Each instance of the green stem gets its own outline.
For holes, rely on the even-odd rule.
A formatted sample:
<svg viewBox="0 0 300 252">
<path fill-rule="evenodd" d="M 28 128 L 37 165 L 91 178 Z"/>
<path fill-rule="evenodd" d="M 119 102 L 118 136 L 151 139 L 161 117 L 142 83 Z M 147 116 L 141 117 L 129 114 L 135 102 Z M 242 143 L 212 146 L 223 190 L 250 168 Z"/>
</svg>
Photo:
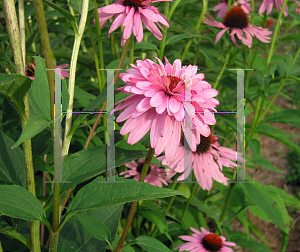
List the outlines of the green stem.
<svg viewBox="0 0 300 252">
<path fill-rule="evenodd" d="M 227 54 L 221 70 L 219 74 L 213 87 L 213 89 L 216 89 L 221 78 L 227 65 L 230 55 L 231 51 L 232 45 L 229 45 Z"/>
<path fill-rule="evenodd" d="M 68 90 L 69 92 L 69 103 L 66 118 L 66 122 L 64 138 L 63 146 L 62 151 L 63 161 L 65 160 L 68 154 L 70 144 L 72 136 L 68 136 L 71 130 L 72 118 L 73 105 L 74 95 L 75 82 L 76 68 L 80 44 L 85 27 L 87 18 L 88 6 L 88 0 L 83 0 L 82 10 L 80 22 L 78 30 L 78 34 L 75 34 L 75 39 L 73 47 L 73 52 L 72 52 L 70 69 L 69 84 Z"/>
<path fill-rule="evenodd" d="M 20 38 L 22 53 L 23 63 L 25 67 L 25 57 L 26 53 L 25 42 L 26 39 L 25 34 L 25 17 L 24 4 L 24 0 L 18 0 L 19 14 L 19 20 L 20 34 Z"/>
<path fill-rule="evenodd" d="M 232 2 L 232 0 L 228 0 L 227 3 L 227 12 L 230 10 Z"/>
<path fill-rule="evenodd" d="M 3 252 L 3 247 L 2 249 L 1 240 L 0 242 L 0 252 Z"/>
<path fill-rule="evenodd" d="M 208 0 L 203 0 L 203 4 L 202 11 L 196 26 L 194 30 L 194 34 L 195 32 L 196 34 L 199 29 L 201 25 L 204 18 L 204 16 L 206 13 L 207 12 Z M 183 61 L 187 52 L 188 52 L 190 45 L 192 44 L 193 38 L 190 38 L 187 44 L 186 45 L 181 57 L 181 61 Z"/>
<path fill-rule="evenodd" d="M 16 13 L 15 5 L 13 0 L 5 0 L 4 3 L 10 32 L 9 32 L 13 50 L 15 64 L 16 66 L 16 73 L 25 76 L 25 69 L 20 42 L 20 36 L 17 18 Z M 26 174 L 27 190 L 36 196 L 34 174 L 33 161 L 32 156 L 31 139 L 27 139 L 29 140 L 24 141 L 23 146 Z M 32 250 L 34 252 L 40 252 L 40 242 L 39 238 L 40 234 L 40 221 L 33 221 L 29 222 Z M 25 107 L 25 114 L 19 115 L 21 116 L 22 130 L 23 130 L 30 116 L 29 111 L 29 103 L 28 96 L 26 93 L 23 99 Z"/>
<path fill-rule="evenodd" d="M 95 41 L 93 35 L 91 25 L 89 18 L 87 18 L 88 31 L 89 31 L 91 42 L 94 54 L 95 66 L 98 80 L 100 91 L 101 92 L 102 92 L 101 89 L 101 76 L 99 68 L 99 63 L 97 55 L 97 50 Z"/>
<path fill-rule="evenodd" d="M 104 65 L 103 50 L 102 39 L 101 34 L 101 30 L 100 26 L 99 17 L 97 9 L 97 4 L 96 0 L 93 1 L 93 2 L 95 6 L 94 8 L 94 12 L 97 31 L 98 41 L 99 50 L 100 66 L 101 69 L 104 69 Z M 104 75 L 104 71 L 100 71 L 101 77 L 100 92 L 102 92 L 105 88 Z"/>
<path fill-rule="evenodd" d="M 228 209 L 229 205 L 233 192 L 235 184 L 236 183 L 231 183 L 229 187 L 229 190 L 227 195 L 225 204 L 221 215 L 219 223 L 220 223 L 221 226 L 223 222 Z"/>
<path fill-rule="evenodd" d="M 163 60 L 164 52 L 165 49 L 166 37 L 167 36 L 164 32 L 163 37 L 160 48 L 159 58 L 162 60 Z M 170 21 L 171 18 L 173 13 L 178 5 L 181 1 L 182 0 L 176 0 L 173 4 L 169 12 L 168 13 L 167 19 Z M 168 29 L 169 28 L 165 28 L 165 32 L 167 33 Z"/>
<path fill-rule="evenodd" d="M 49 252 L 56 252 L 57 248 L 58 239 L 59 235 L 58 231 L 57 233 L 52 234 L 50 237 L 50 239 Z"/>
<path fill-rule="evenodd" d="M 172 205 L 175 199 L 176 195 L 175 195 L 171 197 L 169 202 L 165 210 L 164 215 L 165 216 L 166 216 L 171 208 Z M 181 174 L 176 174 L 173 181 L 174 181 L 174 182 L 171 187 L 172 190 L 178 190 L 179 186 L 180 188 L 180 183 L 175 183 L 175 182 L 179 176 Z M 155 234 L 158 229 L 157 225 L 150 234 L 151 237 L 154 237 Z"/>
<path fill-rule="evenodd" d="M 82 38 L 86 24 L 88 9 L 88 0 L 83 0 L 82 6 L 82 10 L 80 22 L 78 29 L 78 33 L 75 33 L 75 38 L 72 55 L 71 61 L 69 83 L 69 89 L 68 87 L 70 97 L 69 99 L 68 112 L 66 117 L 66 121 L 64 143 L 64 147 L 62 152 L 63 160 L 67 157 L 69 146 L 70 143 L 66 144 L 67 137 L 71 129 L 73 104 L 75 83 L 76 68 L 79 50 Z M 55 252 L 57 248 L 58 237 L 59 233 L 60 215 L 60 183 L 54 183 L 53 208 L 53 224 L 52 226 L 53 234 L 51 234 L 50 243 L 50 252 Z M 61 168 L 60 166 L 54 166 L 54 172 L 55 174 L 59 173 Z M 56 170 L 59 169 L 59 171 Z"/>
<path fill-rule="evenodd" d="M 180 220 L 181 224 L 182 223 L 188 208 L 193 197 L 197 188 L 198 183 L 194 183 L 194 185 L 192 189 L 192 191 L 188 200 L 186 204 Z"/>
<path fill-rule="evenodd" d="M 42 0 L 34 0 L 34 6 L 37 19 L 38 23 L 39 30 L 44 56 L 45 56 L 46 66 L 47 69 L 53 69 L 52 54 L 50 42 L 48 32 L 47 26 L 45 18 L 44 9 Z M 54 71 L 47 71 L 50 99 L 50 106 L 51 120 L 55 119 L 54 118 L 54 80 L 55 78 Z"/>
<path fill-rule="evenodd" d="M 131 40 L 130 51 L 130 55 L 129 53 L 130 57 L 130 63 L 134 63 L 134 37 L 132 33 L 130 40 Z"/>
<path fill-rule="evenodd" d="M 117 252 L 121 251 L 122 247 L 127 235 L 133 219 L 135 213 L 137 208 L 138 201 L 134 201 L 131 206 L 131 207 L 122 235 L 115 250 L 115 252 Z M 144 182 L 146 176 L 151 162 L 152 158 L 154 154 L 154 149 L 150 147 L 147 154 L 145 162 L 143 166 L 141 174 L 139 180 L 139 182 Z"/>
</svg>

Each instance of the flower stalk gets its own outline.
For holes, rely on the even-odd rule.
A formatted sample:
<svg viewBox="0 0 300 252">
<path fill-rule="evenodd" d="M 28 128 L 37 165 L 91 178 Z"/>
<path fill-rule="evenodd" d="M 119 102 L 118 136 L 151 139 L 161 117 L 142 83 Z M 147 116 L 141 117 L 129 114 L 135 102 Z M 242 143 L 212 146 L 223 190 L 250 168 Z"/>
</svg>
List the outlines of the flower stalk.
<svg viewBox="0 0 300 252">
<path fill-rule="evenodd" d="M 122 246 L 125 240 L 132 222 L 134 216 L 137 208 L 138 202 L 139 201 L 134 201 L 131 206 L 129 214 L 121 237 L 119 241 L 115 250 L 115 252 L 120 252 L 122 248 Z M 145 179 L 151 162 L 152 158 L 154 154 L 154 149 L 150 147 L 147 154 L 145 162 L 143 166 L 141 174 L 139 180 L 139 182 L 144 182 Z"/>
<path fill-rule="evenodd" d="M 190 196 L 186 204 L 180 220 L 181 224 L 183 222 L 185 215 L 192 199 L 194 195 L 197 188 L 198 182 L 195 182 L 192 189 Z"/>
<path fill-rule="evenodd" d="M 207 12 L 208 0 L 203 0 L 203 2 L 202 11 L 196 26 L 194 30 L 194 33 L 197 33 L 201 25 L 204 18 L 204 16 L 206 13 Z M 191 37 L 186 45 L 181 57 L 181 61 L 183 61 L 187 52 L 188 52 L 190 45 L 192 44 L 193 38 L 192 39 Z"/>
<path fill-rule="evenodd" d="M 213 87 L 213 89 L 216 89 L 221 78 L 227 65 L 231 52 L 232 45 L 229 45 L 225 60 L 225 62 L 224 62 L 221 70 L 219 74 Z"/>
</svg>

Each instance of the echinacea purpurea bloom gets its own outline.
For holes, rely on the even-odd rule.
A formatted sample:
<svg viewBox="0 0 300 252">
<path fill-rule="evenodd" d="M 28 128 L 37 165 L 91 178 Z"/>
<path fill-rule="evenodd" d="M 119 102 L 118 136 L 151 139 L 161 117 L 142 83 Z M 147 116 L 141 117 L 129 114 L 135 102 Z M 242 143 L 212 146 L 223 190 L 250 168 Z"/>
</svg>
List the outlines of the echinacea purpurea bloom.
<svg viewBox="0 0 300 252">
<path fill-rule="evenodd" d="M 168 186 L 168 182 L 172 184 L 172 180 L 164 178 L 166 177 L 165 169 L 153 164 L 150 164 L 147 174 L 144 181 L 145 182 L 155 186 L 162 187 L 162 183 Z M 145 161 L 143 159 L 139 159 L 139 164 L 135 161 L 129 162 L 131 163 L 127 163 L 124 165 L 130 169 L 128 170 L 120 173 L 119 175 L 125 175 L 124 178 L 126 178 L 134 176 L 135 180 L 139 181 L 140 175 Z"/>
<path fill-rule="evenodd" d="M 34 63 L 29 63 L 29 66 L 25 65 L 25 76 L 29 77 L 30 79 L 34 79 L 35 75 L 35 72 L 36 62 L 32 62 Z M 60 75 L 62 79 L 69 78 L 69 71 L 63 70 L 61 70 L 61 74 Z M 54 67 L 54 69 L 60 69 L 69 67 L 69 64 L 62 64 L 64 65 L 59 65 Z"/>
<path fill-rule="evenodd" d="M 225 0 L 221 0 L 221 3 L 217 4 L 213 9 L 213 11 L 218 11 L 217 19 L 218 18 L 224 17 L 227 11 L 227 6 L 228 6 L 227 2 L 229 1 Z M 251 12 L 252 9 L 251 8 L 250 4 L 248 2 L 251 0 L 239 0 L 235 2 L 235 5 L 241 5 L 241 8 L 247 13 Z"/>
<path fill-rule="evenodd" d="M 267 29 L 263 29 L 262 27 L 257 27 L 249 23 L 249 20 L 246 12 L 239 6 L 235 6 L 228 11 L 224 17 L 223 23 L 218 22 L 212 19 L 210 15 L 206 14 L 206 20 L 203 22 L 211 26 L 224 29 L 218 33 L 216 37 L 215 44 L 219 41 L 223 34 L 228 30 L 230 30 L 230 37 L 233 44 L 238 47 L 241 48 L 236 42 L 235 35 L 241 40 L 243 44 L 247 45 L 250 48 L 252 45 L 252 37 L 257 37 L 261 41 L 265 43 L 270 43 L 268 36 L 273 33 Z M 246 39 L 243 35 L 244 32 L 246 35 Z"/>
<path fill-rule="evenodd" d="M 133 33 L 139 43 L 143 40 L 143 23 L 148 30 L 152 32 L 155 37 L 160 40 L 163 38 L 162 34 L 157 27 L 155 23 L 163 30 L 160 24 L 162 24 L 167 27 L 169 27 L 168 20 L 165 16 L 160 13 L 156 7 L 149 5 L 155 2 L 159 2 L 174 1 L 172 0 L 114 0 L 115 3 L 98 9 L 99 20 L 101 29 L 102 29 L 107 21 L 110 17 L 115 16 L 112 24 L 109 31 L 109 37 L 112 32 L 122 25 L 124 28 L 121 46 L 123 46 L 126 41 L 131 35 L 133 31 Z M 95 23 L 95 20 L 92 21 Z"/>
<path fill-rule="evenodd" d="M 212 186 L 212 179 L 227 186 L 229 178 L 225 177 L 222 171 L 223 166 L 230 167 L 234 167 L 239 166 L 230 160 L 232 160 L 241 162 L 245 161 L 241 153 L 237 152 L 225 147 L 220 146 L 220 145 L 217 141 L 218 138 L 211 133 L 207 138 L 201 135 L 201 139 L 200 143 L 197 147 L 197 150 L 192 152 L 192 160 L 185 160 L 185 151 L 190 151 L 192 150 L 184 150 L 184 146 L 183 137 L 181 139 L 181 143 L 179 148 L 173 161 L 169 164 L 167 164 L 165 159 L 161 157 L 163 165 L 167 165 L 172 169 L 166 169 L 167 174 L 174 176 L 174 172 L 184 173 L 179 176 L 177 180 L 183 180 L 188 177 L 188 176 L 193 169 L 196 178 L 203 190 L 210 190 Z M 185 161 L 186 163 L 186 171 L 185 168 Z"/>
<path fill-rule="evenodd" d="M 178 237 L 182 239 L 182 240 L 189 241 L 175 248 L 175 251 L 179 249 L 180 252 L 182 251 L 213 252 L 233 252 L 233 250 L 226 246 L 236 246 L 236 244 L 235 243 L 226 241 L 226 238 L 222 236 L 219 236 L 206 230 L 205 228 L 201 227 L 201 231 L 198 230 L 194 228 L 190 227 L 190 229 L 194 232 L 192 236 L 184 235 Z"/>
<path fill-rule="evenodd" d="M 118 123 L 127 119 L 120 132 L 121 135 L 129 133 L 128 144 L 134 144 L 140 140 L 150 129 L 150 141 L 151 147 L 155 149 L 155 155 L 159 155 L 163 151 L 165 151 L 167 162 L 171 162 L 179 146 L 181 135 L 181 128 L 184 128 L 184 119 L 189 118 L 192 123 L 192 138 L 191 149 L 196 151 L 196 144 L 200 143 L 199 133 L 205 136 L 209 136 L 211 132 L 208 125 L 214 125 L 216 122 L 213 111 L 219 101 L 213 98 L 218 94 L 217 90 L 211 88 L 210 84 L 204 80 L 204 73 L 197 74 L 197 66 L 181 66 L 181 61 L 176 59 L 172 66 L 165 57 L 166 64 L 165 65 L 157 58 L 159 65 L 149 59 L 143 60 L 137 60 L 137 65 L 130 64 L 134 69 L 127 69 L 125 73 L 121 73 L 120 77 L 127 85 L 116 90 L 132 95 L 120 101 L 125 101 L 114 110 L 116 111 L 124 109 L 115 121 Z M 188 101 L 185 94 L 185 88 L 191 89 L 192 99 Z M 189 113 L 186 109 L 187 105 L 191 106 Z M 185 72 L 186 70 L 191 74 L 188 78 Z"/>
<path fill-rule="evenodd" d="M 265 11 L 268 16 L 271 12 L 273 8 L 274 0 L 263 0 L 263 3 L 261 5 L 258 13 L 261 14 Z M 279 14 L 280 12 L 283 4 L 283 0 L 275 0 L 275 1 L 277 8 Z M 288 8 L 286 4 L 284 11 L 284 15 L 286 16 L 288 15 L 287 10 L 288 12 Z"/>
</svg>

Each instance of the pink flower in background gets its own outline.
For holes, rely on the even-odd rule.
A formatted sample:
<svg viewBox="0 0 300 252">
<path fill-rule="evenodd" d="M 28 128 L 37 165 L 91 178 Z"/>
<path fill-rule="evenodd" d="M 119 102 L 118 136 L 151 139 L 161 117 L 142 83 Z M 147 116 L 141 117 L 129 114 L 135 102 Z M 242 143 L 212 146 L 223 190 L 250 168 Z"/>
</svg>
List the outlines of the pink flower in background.
<svg viewBox="0 0 300 252">
<path fill-rule="evenodd" d="M 300 16 L 300 2 L 296 0 L 291 0 L 296 3 L 298 4 L 296 5 L 298 5 L 294 11 L 295 12 L 299 14 Z"/>
<path fill-rule="evenodd" d="M 191 235 L 193 236 L 182 235 L 184 236 L 178 236 L 183 240 L 188 241 L 187 243 L 180 245 L 179 246 L 175 248 L 175 252 L 178 248 L 180 252 L 182 251 L 201 252 L 232 252 L 234 251 L 230 248 L 225 246 L 236 246 L 236 244 L 235 243 L 226 241 L 226 238 L 222 236 L 219 236 L 206 230 L 205 228 L 201 227 L 201 232 L 198 230 L 194 228 L 190 227 L 190 229 L 195 233 Z"/>
<path fill-rule="evenodd" d="M 225 147 L 221 147 L 217 140 L 218 138 L 212 134 L 207 137 L 201 135 L 201 139 L 200 143 L 197 147 L 196 151 L 192 152 L 192 160 L 187 159 L 189 158 L 184 159 L 184 155 L 183 136 L 181 139 L 181 144 L 179 148 L 173 161 L 169 165 L 163 157 L 162 160 L 162 165 L 167 165 L 172 169 L 166 170 L 167 174 L 174 176 L 174 172 L 184 173 L 178 177 L 178 180 L 183 180 L 187 178 L 193 169 L 196 178 L 203 190 L 210 190 L 212 186 L 212 179 L 227 186 L 229 178 L 225 177 L 222 171 L 223 166 L 230 167 L 236 167 L 236 163 L 234 163 L 230 160 L 236 160 L 240 162 L 244 162 L 245 161 L 241 153 L 237 152 Z M 184 165 L 187 166 L 185 171 Z"/>
<path fill-rule="evenodd" d="M 262 5 L 261 5 L 258 13 L 260 14 L 264 12 L 265 10 L 268 16 L 271 12 L 273 8 L 274 0 L 263 0 L 263 1 Z M 275 1 L 277 8 L 279 14 L 281 9 L 282 8 L 283 2 L 283 1 L 284 0 L 275 0 Z M 287 4 L 284 9 L 285 11 L 284 10 L 284 15 L 286 16 L 289 14 L 287 13 L 288 9 Z"/>
<path fill-rule="evenodd" d="M 160 40 L 163 38 L 162 34 L 157 27 L 155 23 L 163 30 L 160 24 L 162 24 L 167 27 L 169 27 L 168 21 L 166 17 L 160 13 L 156 7 L 149 5 L 155 2 L 160 2 L 173 1 L 171 0 L 114 0 L 115 3 L 98 9 L 99 18 L 101 29 L 102 29 L 107 21 L 110 17 L 115 16 L 112 24 L 109 31 L 109 35 L 121 25 L 124 27 L 123 36 L 121 43 L 122 47 L 126 41 L 131 35 L 133 31 L 133 33 L 139 43 L 143 41 L 143 28 L 142 21 L 147 29 L 152 32 L 155 37 Z M 92 21 L 95 23 L 95 20 Z"/>
<path fill-rule="evenodd" d="M 35 70 L 36 64 L 35 62 L 33 63 L 29 63 L 29 66 L 25 65 L 26 69 L 25 67 L 25 76 L 29 77 L 30 79 L 34 79 L 35 75 Z M 62 79 L 69 78 L 69 71 L 64 71 L 62 70 L 60 75 Z M 69 67 L 69 64 L 62 64 L 64 65 L 55 66 L 54 69 L 60 69 Z"/>
<path fill-rule="evenodd" d="M 153 164 L 150 164 L 146 177 L 144 182 L 151 184 L 155 186 L 162 187 L 162 183 L 166 185 L 168 185 L 168 183 L 172 183 L 172 180 L 164 178 L 166 177 L 165 169 Z M 145 161 L 143 159 L 139 159 L 139 164 L 134 161 L 133 161 L 124 165 L 130 169 L 121 173 L 118 175 L 122 175 L 127 174 L 123 177 L 125 178 L 129 178 L 127 177 L 136 176 L 132 179 L 139 181 L 140 175 Z"/>
<path fill-rule="evenodd" d="M 213 11 L 218 11 L 217 19 L 218 18 L 224 17 L 227 11 L 227 5 L 228 7 L 227 0 L 221 0 L 222 2 L 216 5 L 213 9 Z M 241 8 L 247 13 L 251 12 L 251 7 L 249 3 L 247 3 L 251 0 L 239 0 L 235 2 L 235 5 L 241 5 Z"/>
<path fill-rule="evenodd" d="M 217 43 L 225 32 L 230 29 L 230 37 L 233 44 L 240 48 L 242 48 L 236 43 L 235 36 L 242 41 L 242 43 L 246 45 L 250 48 L 252 45 L 252 37 L 257 37 L 261 41 L 265 43 L 271 43 L 266 39 L 270 39 L 270 37 L 267 37 L 273 33 L 267 29 L 263 29 L 262 27 L 257 27 L 249 23 L 248 17 L 246 12 L 239 6 L 235 6 L 228 11 L 224 17 L 223 23 L 218 22 L 212 19 L 210 15 L 206 14 L 206 20 L 203 22 L 214 27 L 221 28 L 221 30 L 216 37 L 215 43 Z M 243 35 L 244 32 L 246 35 L 246 39 Z"/>
<path fill-rule="evenodd" d="M 158 155 L 164 150 L 168 162 L 172 161 L 176 153 L 179 146 L 181 135 L 181 128 L 184 128 L 184 117 L 193 123 L 193 130 L 192 149 L 196 151 L 196 144 L 200 143 L 200 139 L 198 132 L 205 136 L 209 136 L 211 132 L 208 125 L 212 125 L 216 123 L 213 110 L 220 103 L 214 97 L 218 94 L 217 90 L 211 88 L 211 85 L 204 80 L 204 73 L 197 74 L 197 66 L 181 66 L 181 61 L 178 59 L 171 65 L 165 56 L 165 65 L 157 58 L 159 65 L 148 59 L 144 60 L 137 60 L 137 66 L 130 64 L 135 69 L 127 69 L 125 73 L 120 74 L 121 79 L 128 85 L 117 89 L 124 93 L 133 95 L 121 100 L 125 102 L 114 110 L 116 111 L 124 109 L 120 114 L 116 120 L 118 123 L 127 119 L 120 132 L 123 135 L 130 132 L 128 139 L 128 144 L 134 144 L 140 140 L 150 129 L 150 143 L 152 148 L 155 148 L 155 154 Z M 185 92 L 185 88 L 191 88 L 192 100 L 188 101 Z M 185 73 L 187 70 L 190 74 L 189 78 Z M 187 111 L 186 107 L 190 104 L 191 108 Z"/>
</svg>

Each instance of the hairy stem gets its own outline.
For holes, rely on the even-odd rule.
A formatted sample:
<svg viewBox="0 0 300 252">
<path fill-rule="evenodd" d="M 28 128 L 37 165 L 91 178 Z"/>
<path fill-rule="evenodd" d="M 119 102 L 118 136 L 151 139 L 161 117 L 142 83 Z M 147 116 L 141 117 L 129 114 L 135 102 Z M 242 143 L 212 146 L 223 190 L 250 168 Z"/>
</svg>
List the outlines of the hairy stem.
<svg viewBox="0 0 300 252">
<path fill-rule="evenodd" d="M 217 77 L 215 84 L 214 83 L 213 89 L 216 89 L 221 78 L 227 65 L 231 52 L 231 50 L 232 46 L 230 45 L 229 45 L 227 54 L 226 55 L 225 62 L 224 62 L 221 70 L 218 76 Z"/>
<path fill-rule="evenodd" d="M 231 183 L 229 187 L 229 189 L 226 199 L 225 203 L 220 219 L 220 221 L 219 222 L 221 226 L 223 222 L 227 212 L 229 205 L 233 192 L 235 184 L 236 183 Z"/>
<path fill-rule="evenodd" d="M 182 223 L 188 208 L 193 197 L 197 188 L 198 183 L 194 183 L 194 185 L 192 189 L 192 191 L 188 200 L 186 204 L 180 220 L 181 224 Z"/>
<path fill-rule="evenodd" d="M 16 66 L 16 73 L 25 76 L 25 70 L 21 47 L 20 42 L 20 36 L 17 18 L 16 13 L 15 5 L 13 0 L 6 0 L 4 1 L 10 33 L 9 32 L 13 50 L 15 64 Z M 31 139 L 27 139 L 29 140 L 24 141 L 23 146 L 26 174 L 27 190 L 36 196 L 35 187 L 34 172 L 32 156 Z M 38 220 L 29 222 L 31 240 L 32 252 L 40 252 L 40 242 L 39 238 L 40 228 L 40 224 Z M 22 130 L 23 130 L 30 116 L 29 111 L 29 104 L 28 95 L 26 94 L 23 99 L 24 99 L 25 110 L 25 114 L 21 115 Z"/>
</svg>

